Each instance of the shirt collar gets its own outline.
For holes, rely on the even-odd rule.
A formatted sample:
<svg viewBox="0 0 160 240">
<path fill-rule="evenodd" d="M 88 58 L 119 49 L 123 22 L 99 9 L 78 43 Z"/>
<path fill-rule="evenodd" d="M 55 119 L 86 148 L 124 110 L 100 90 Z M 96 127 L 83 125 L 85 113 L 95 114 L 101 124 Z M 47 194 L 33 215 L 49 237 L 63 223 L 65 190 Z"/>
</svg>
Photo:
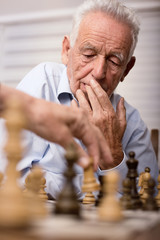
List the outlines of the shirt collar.
<svg viewBox="0 0 160 240">
<path fill-rule="evenodd" d="M 70 101 L 71 103 L 72 99 L 75 99 L 77 101 L 71 91 L 68 78 L 67 75 L 67 69 L 66 65 L 65 67 L 60 78 L 60 81 L 58 86 L 57 93 L 58 100 L 59 100 L 61 104 L 70 105 Z M 110 100 L 114 108 L 115 108 L 114 99 L 114 94 L 113 92 L 110 98 Z"/>
<path fill-rule="evenodd" d="M 67 75 L 67 68 L 65 67 L 60 78 L 60 80 L 57 91 L 57 95 L 58 99 L 62 105 L 63 104 L 69 105 L 71 104 L 69 104 L 74 97 L 71 91 L 68 78 Z"/>
</svg>

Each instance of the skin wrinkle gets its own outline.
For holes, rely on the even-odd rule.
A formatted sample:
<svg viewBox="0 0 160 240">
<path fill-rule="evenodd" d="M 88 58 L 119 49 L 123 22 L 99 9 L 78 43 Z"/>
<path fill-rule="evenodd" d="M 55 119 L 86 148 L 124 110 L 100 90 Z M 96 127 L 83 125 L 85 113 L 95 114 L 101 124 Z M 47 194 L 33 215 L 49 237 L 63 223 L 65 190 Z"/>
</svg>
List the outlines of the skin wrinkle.
<svg viewBox="0 0 160 240">
<path fill-rule="evenodd" d="M 94 53 L 99 54 L 103 51 L 104 51 L 104 54 L 104 55 L 107 60 L 107 55 L 115 56 L 116 57 L 122 62 L 124 61 L 124 57 L 122 53 L 118 51 L 120 51 L 122 50 L 118 48 L 113 51 L 112 52 L 112 48 L 108 54 L 105 53 L 105 49 L 103 50 L 104 49 L 100 48 L 100 44 L 102 43 L 98 42 L 98 43 L 92 39 L 93 44 L 88 41 L 90 40 L 86 40 L 86 43 L 83 43 L 82 41 L 82 45 L 83 44 L 81 48 L 81 45 L 79 49 L 80 53 L 84 54 L 83 53 L 88 50 L 89 51 L 94 54 Z M 94 44 L 98 46 L 96 46 L 92 45 Z M 106 48 L 109 46 L 104 47 Z M 94 37 L 93 35 L 92 37 Z"/>
<path fill-rule="evenodd" d="M 78 36 L 75 46 L 76 44 L 78 45 L 79 43 L 79 48 L 78 50 L 76 46 L 72 47 L 74 48 L 76 53 L 77 51 L 77 56 L 74 56 L 74 57 L 77 62 L 80 56 L 81 60 L 80 63 L 77 67 L 74 72 L 74 76 L 72 71 L 69 72 L 71 87 L 72 90 L 75 95 L 75 90 L 73 89 L 77 89 L 81 86 L 80 85 L 79 81 L 83 79 L 83 75 L 84 73 L 84 77 L 90 69 L 87 67 L 85 67 L 85 62 L 82 61 L 83 57 L 81 52 L 82 46 L 88 44 L 88 40 L 89 42 L 89 46 L 90 44 L 93 45 L 94 43 L 95 48 L 97 52 L 101 51 L 101 49 L 103 49 L 103 53 L 102 54 L 105 59 L 107 55 L 111 53 L 109 52 L 113 52 L 114 55 L 116 51 L 116 54 L 122 55 L 124 56 L 123 52 L 126 52 L 126 47 L 128 44 L 127 45 L 125 41 L 118 41 L 118 44 L 117 41 L 117 37 L 115 37 L 114 41 L 108 40 L 110 39 L 110 35 L 109 37 L 105 36 L 108 34 L 104 34 L 104 37 L 102 38 L 101 33 L 100 31 L 100 36 L 97 40 L 97 35 L 99 36 L 99 31 L 98 30 L 93 33 L 92 35 L 92 32 L 89 40 L 88 34 L 89 35 L 91 31 L 88 30 L 88 24 L 86 20 L 87 19 L 83 19 L 81 24 L 80 27 L 83 23 L 83 27 L 82 31 L 80 28 L 79 33 L 79 38 Z M 99 41 L 100 39 L 106 39 L 107 43 L 105 45 L 107 44 L 107 54 L 104 48 L 104 47 L 99 46 L 101 45 L 101 41 Z M 104 90 L 106 90 L 108 89 L 103 79 L 102 80 L 102 85 L 101 85 Z M 125 59 L 125 61 L 128 57 L 129 52 L 129 48 L 128 47 L 127 53 Z M 86 81 L 88 80 L 84 78 L 84 83 L 88 84 L 89 81 Z M 110 45 L 116 45 L 116 47 L 115 46 L 113 50 L 110 46 Z M 86 26 L 87 28 L 87 34 L 84 33 L 85 29 Z M 121 70 L 124 65 L 125 64 L 121 64 L 120 69 Z M 115 71 L 113 67 L 112 68 L 112 73 L 114 74 Z M 75 82 L 76 76 L 75 78 L 75 73 L 77 76 L 77 82 Z M 82 76 L 79 77 L 79 71 Z M 91 16 L 94 13 L 90 14 L 89 14 L 91 18 Z M 71 60 L 73 56 L 71 56 L 70 60 L 71 62 Z M 120 79 L 123 73 L 122 71 L 122 74 L 120 75 Z M 84 67 L 84 69 L 83 70 L 80 68 Z M 93 44 L 90 43 L 91 40 L 93 43 Z M 96 41 L 96 45 L 95 47 L 95 43 Z M 121 49 L 121 53 L 120 51 L 119 49 Z M 111 93 L 108 93 L 111 95 L 112 91 Z M 95 36 L 96 40 L 94 38 Z M 121 34 L 123 33 L 122 31 Z M 82 37 L 82 42 L 81 40 Z M 116 40 L 116 44 L 115 43 Z"/>
<path fill-rule="evenodd" d="M 85 167 L 89 163 L 88 156 L 93 157 L 94 161 L 94 167 L 96 171 L 97 165 L 100 159 L 109 159 L 112 163 L 112 158 L 111 153 L 109 148 L 106 144 L 104 136 L 100 132 L 100 130 L 90 123 L 87 114 L 84 114 L 84 110 L 78 108 L 77 103 L 72 108 L 68 106 L 58 104 L 41 99 L 35 98 L 16 89 L 3 85 L 2 84 L 0 95 L 0 104 L 2 104 L 2 110 L 6 108 L 5 103 L 11 98 L 16 98 L 18 102 L 18 99 L 23 99 L 22 103 L 22 108 L 24 112 L 26 120 L 26 124 L 25 129 L 32 131 L 39 136 L 49 141 L 58 143 L 66 149 L 71 142 L 75 146 L 81 161 L 79 162 L 80 166 Z M 87 154 L 75 140 L 73 137 L 75 137 L 82 140 L 88 151 L 88 155 Z M 3 111 L 0 111 L 0 117 L 5 117 Z"/>
<path fill-rule="evenodd" d="M 119 164 L 123 158 L 123 154 L 121 142 L 125 129 L 126 124 L 124 102 L 120 100 L 117 106 L 117 110 L 115 112 L 109 99 L 119 83 L 123 81 L 125 77 L 133 66 L 135 62 L 135 58 L 133 56 L 128 62 L 128 58 L 132 44 L 132 39 L 131 30 L 129 26 L 123 22 L 118 21 L 109 15 L 99 12 L 90 12 L 81 20 L 77 38 L 74 45 L 71 48 L 69 37 L 65 36 L 63 43 L 62 59 L 66 60 L 62 62 L 67 65 L 67 73 L 71 90 L 79 102 L 79 106 L 87 111 L 90 121 L 100 128 L 111 149 L 114 161 L 108 165 L 107 160 L 102 162 L 101 163 L 101 168 L 106 169 Z M 121 115 L 117 113 L 121 111 Z"/>
</svg>

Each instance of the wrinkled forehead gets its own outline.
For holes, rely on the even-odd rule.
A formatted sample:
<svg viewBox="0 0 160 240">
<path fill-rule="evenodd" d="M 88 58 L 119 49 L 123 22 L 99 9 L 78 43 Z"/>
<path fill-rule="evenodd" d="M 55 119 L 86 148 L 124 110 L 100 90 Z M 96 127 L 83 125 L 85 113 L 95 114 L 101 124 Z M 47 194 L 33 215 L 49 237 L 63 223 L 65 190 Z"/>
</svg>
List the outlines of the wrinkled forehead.
<svg viewBox="0 0 160 240">
<path fill-rule="evenodd" d="M 112 41 L 116 46 L 116 47 L 121 49 L 121 48 L 126 50 L 126 52 L 127 56 L 129 52 L 132 45 L 132 39 L 131 28 L 126 23 L 122 22 L 121 22 L 111 16 L 101 12 L 90 12 L 92 13 L 88 13 L 82 20 L 79 29 L 77 41 L 80 43 L 82 41 L 86 41 L 90 39 L 91 38 L 93 39 L 100 44 L 101 42 L 107 44 Z"/>
<path fill-rule="evenodd" d="M 124 36 L 128 38 L 131 37 L 131 28 L 126 22 L 122 21 L 121 21 L 110 15 L 106 13 L 98 11 L 94 11 L 96 12 L 90 12 L 85 15 L 81 21 L 79 28 L 79 33 L 82 29 L 91 30 L 92 28 L 94 29 L 105 31 L 111 30 L 113 32 L 116 27 L 116 30 L 119 29 L 119 31 L 117 31 L 117 35 L 120 31 L 121 33 L 125 33 Z"/>
</svg>

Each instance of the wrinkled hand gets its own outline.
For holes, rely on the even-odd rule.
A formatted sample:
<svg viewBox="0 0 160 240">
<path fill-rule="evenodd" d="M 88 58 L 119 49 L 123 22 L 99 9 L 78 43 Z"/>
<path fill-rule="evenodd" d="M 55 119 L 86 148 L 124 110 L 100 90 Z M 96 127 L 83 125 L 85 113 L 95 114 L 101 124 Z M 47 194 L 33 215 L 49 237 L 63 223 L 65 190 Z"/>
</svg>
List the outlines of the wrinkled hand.
<svg viewBox="0 0 160 240">
<path fill-rule="evenodd" d="M 94 161 L 94 168 L 96 171 L 99 164 L 100 166 L 100 161 L 106 161 L 107 159 L 108 164 L 112 164 L 113 160 L 111 152 L 109 147 L 105 140 L 105 139 L 99 128 L 90 122 L 86 110 L 80 108 L 79 109 L 75 100 L 73 100 L 71 105 L 72 107 L 72 112 L 74 109 L 75 115 L 75 120 L 70 127 L 70 129 L 73 135 L 78 138 L 81 139 L 84 144 L 87 148 L 89 156 L 93 157 Z"/>
<path fill-rule="evenodd" d="M 83 109 L 78 108 L 76 104 L 73 102 L 71 107 L 66 106 L 57 104 L 52 102 L 48 102 L 42 99 L 35 98 L 18 90 L 9 87 L 1 84 L 0 95 L 0 104 L 2 112 L 0 112 L 0 116 L 3 117 L 3 113 L 6 108 L 5 104 L 9 97 L 15 96 L 20 100 L 25 115 L 27 124 L 25 128 L 50 141 L 55 142 L 66 148 L 73 143 L 79 154 L 79 160 L 78 164 L 85 168 L 90 162 L 89 157 L 92 157 L 94 161 L 94 166 L 96 171 L 100 159 L 108 159 L 109 162 L 112 162 L 112 156 L 109 148 L 106 144 L 104 137 L 98 128 L 91 124 L 86 113 Z M 88 151 L 87 154 L 74 139 L 74 137 L 79 138 L 83 142 L 86 147 Z"/>
<path fill-rule="evenodd" d="M 48 102 L 41 99 L 33 99 L 32 106 L 34 106 L 34 111 L 27 115 L 32 116 L 31 120 L 30 129 L 42 137 L 59 144 L 65 148 L 67 148 L 69 144 L 73 143 L 77 150 L 80 157 L 78 164 L 85 168 L 89 163 L 89 156 L 93 158 L 94 162 L 94 169 L 96 170 L 98 166 L 100 159 L 108 159 L 109 162 L 113 162 L 111 152 L 108 146 L 106 146 L 106 142 L 104 137 L 100 130 L 89 121 L 88 116 L 85 111 L 85 110 L 78 108 L 76 102 L 72 101 L 72 107 L 61 105 L 56 104 L 52 102 Z M 74 139 L 75 137 L 81 140 L 87 148 L 88 154 L 86 153 Z"/>
<path fill-rule="evenodd" d="M 97 126 L 99 127 L 103 134 L 110 148 L 113 157 L 113 161 L 111 165 L 106 161 L 108 160 L 103 161 L 103 159 L 100 163 L 100 168 L 102 169 L 106 169 L 117 166 L 123 159 L 122 140 L 123 135 L 126 127 L 126 111 L 124 105 L 124 100 L 122 97 L 117 105 L 116 112 L 115 112 L 106 92 L 100 86 L 97 81 L 93 80 L 90 81 L 90 86 L 86 84 L 86 89 L 88 97 L 88 100 L 86 97 L 84 93 L 79 89 L 77 90 L 76 95 L 77 98 L 79 102 L 80 107 L 84 109 L 88 112 L 91 123 L 92 122 Z"/>
</svg>

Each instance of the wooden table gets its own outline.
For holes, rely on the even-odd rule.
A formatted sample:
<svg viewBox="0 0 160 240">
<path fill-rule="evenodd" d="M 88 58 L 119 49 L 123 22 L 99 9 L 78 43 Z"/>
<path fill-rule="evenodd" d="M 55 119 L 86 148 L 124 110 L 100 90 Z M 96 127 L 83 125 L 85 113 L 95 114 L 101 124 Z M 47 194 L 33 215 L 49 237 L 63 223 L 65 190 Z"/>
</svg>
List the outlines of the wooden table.
<svg viewBox="0 0 160 240">
<path fill-rule="evenodd" d="M 39 219 L 33 222 L 29 228 L 16 230 L 12 229 L 0 229 L 0 240 L 160 240 L 160 212 L 147 212 L 139 210 L 140 211 L 123 211 L 124 218 L 119 222 L 114 223 L 108 222 L 104 222 L 100 221 L 97 215 L 97 209 L 91 205 L 82 207 L 82 219 L 78 220 L 68 216 L 64 216 L 56 215 L 52 214 L 52 204 L 50 201 L 48 206 L 50 210 L 50 212 L 48 216 L 43 219 Z"/>
</svg>

